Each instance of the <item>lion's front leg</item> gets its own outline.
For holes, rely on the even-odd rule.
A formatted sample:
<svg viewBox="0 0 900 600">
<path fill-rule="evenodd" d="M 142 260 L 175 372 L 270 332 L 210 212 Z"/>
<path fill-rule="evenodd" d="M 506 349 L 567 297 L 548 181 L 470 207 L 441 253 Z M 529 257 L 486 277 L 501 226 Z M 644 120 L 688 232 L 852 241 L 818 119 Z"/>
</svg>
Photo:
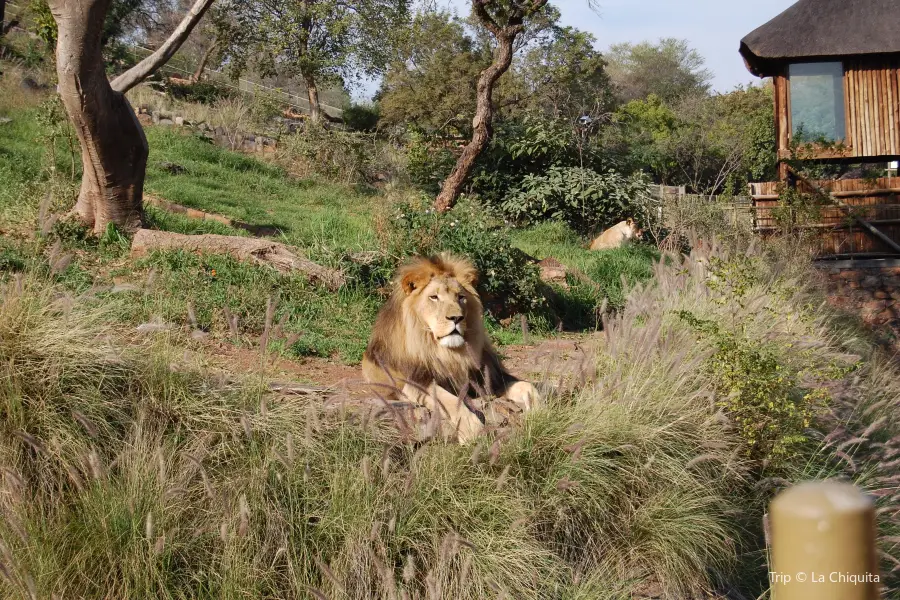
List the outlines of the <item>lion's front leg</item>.
<svg viewBox="0 0 900 600">
<path fill-rule="evenodd" d="M 447 418 L 457 433 L 459 442 L 466 443 L 477 437 L 485 427 L 478 415 L 473 412 L 455 395 L 435 384 L 430 385 L 427 393 L 418 387 L 406 384 L 403 389 L 402 394 L 410 401 L 423 405 L 433 412 L 438 411 L 442 419 Z"/>
<path fill-rule="evenodd" d="M 513 402 L 525 412 L 534 409 L 541 400 L 541 396 L 536 388 L 532 383 L 524 381 L 516 381 L 507 388 L 503 396 Z"/>
</svg>

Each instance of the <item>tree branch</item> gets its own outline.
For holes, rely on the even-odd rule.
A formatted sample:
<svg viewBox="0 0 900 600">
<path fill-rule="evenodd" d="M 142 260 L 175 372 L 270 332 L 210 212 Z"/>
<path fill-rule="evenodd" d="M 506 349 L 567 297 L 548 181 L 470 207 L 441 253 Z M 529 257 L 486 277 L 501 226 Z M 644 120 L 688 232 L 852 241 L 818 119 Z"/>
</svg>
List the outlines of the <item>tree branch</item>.
<svg viewBox="0 0 900 600">
<path fill-rule="evenodd" d="M 174 31 L 158 50 L 112 81 L 111 86 L 116 92 L 125 93 L 151 75 L 171 58 L 186 40 L 194 28 L 201 19 L 214 0 L 197 0 Z"/>
</svg>

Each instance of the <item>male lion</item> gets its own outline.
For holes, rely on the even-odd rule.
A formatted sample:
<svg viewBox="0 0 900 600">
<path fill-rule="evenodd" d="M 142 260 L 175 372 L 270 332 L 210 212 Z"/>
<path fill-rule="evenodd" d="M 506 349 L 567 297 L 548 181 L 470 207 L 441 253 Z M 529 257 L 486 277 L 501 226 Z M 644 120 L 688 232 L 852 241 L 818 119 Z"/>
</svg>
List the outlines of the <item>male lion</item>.
<svg viewBox="0 0 900 600">
<path fill-rule="evenodd" d="M 524 410 L 529 410 L 540 397 L 532 383 L 518 380 L 506 371 L 484 332 L 482 303 L 475 287 L 477 272 L 471 262 L 446 254 L 430 258 L 418 258 L 397 271 L 392 296 L 378 314 L 371 338 L 363 358 L 363 373 L 366 381 L 376 385 L 392 399 L 398 398 L 398 392 L 409 400 L 423 405 L 431 411 L 439 410 L 456 429 L 460 442 L 464 443 L 477 436 L 483 427 L 482 419 L 461 400 L 460 395 L 467 383 L 472 396 L 478 389 L 510 399 Z"/>
<path fill-rule="evenodd" d="M 643 231 L 637 226 L 633 219 L 630 218 L 617 224 L 601 233 L 601 235 L 594 240 L 590 246 L 590 250 L 599 250 L 619 248 L 629 240 L 634 238 L 641 239 L 643 235 Z"/>
</svg>

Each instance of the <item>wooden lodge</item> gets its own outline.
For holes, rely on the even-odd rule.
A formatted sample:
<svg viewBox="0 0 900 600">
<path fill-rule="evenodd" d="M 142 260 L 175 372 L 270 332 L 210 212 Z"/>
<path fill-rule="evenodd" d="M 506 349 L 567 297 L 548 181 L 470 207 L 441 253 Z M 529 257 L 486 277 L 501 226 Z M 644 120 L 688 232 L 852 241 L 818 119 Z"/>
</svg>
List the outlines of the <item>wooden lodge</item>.
<svg viewBox="0 0 900 600">
<path fill-rule="evenodd" d="M 779 202 L 779 183 L 796 186 L 802 192 L 815 194 L 825 200 L 817 222 L 803 225 L 821 232 L 821 255 L 900 255 L 900 180 L 886 172 L 889 164 L 900 159 L 900 3 L 896 0 L 801 0 L 742 39 L 739 49 L 750 72 L 759 77 L 772 77 L 774 88 L 775 122 L 780 182 L 766 182 L 750 185 L 757 215 L 757 229 L 763 233 L 774 229 Z M 807 161 L 866 166 L 888 176 L 877 178 L 846 177 L 833 181 L 807 181 L 796 175 L 789 165 Z"/>
</svg>

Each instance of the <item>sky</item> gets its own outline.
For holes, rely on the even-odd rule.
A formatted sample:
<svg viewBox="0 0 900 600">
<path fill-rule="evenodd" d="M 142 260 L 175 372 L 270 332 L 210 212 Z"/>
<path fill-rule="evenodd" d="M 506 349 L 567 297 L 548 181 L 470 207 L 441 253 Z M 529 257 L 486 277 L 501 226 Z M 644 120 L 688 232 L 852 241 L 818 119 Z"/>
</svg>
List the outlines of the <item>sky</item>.
<svg viewBox="0 0 900 600">
<path fill-rule="evenodd" d="M 652 41 L 667 37 L 685 39 L 705 58 L 707 67 L 714 73 L 713 89 L 725 93 L 738 85 L 758 81 L 746 69 L 738 52 L 740 39 L 793 4 L 795 0 L 754 0 L 747 2 L 732 0 L 597 0 L 598 8 L 593 9 L 588 6 L 588 0 L 550 0 L 561 12 L 561 23 L 590 32 L 596 37 L 598 49 L 602 51 L 615 43 Z M 455 10 L 461 15 L 469 14 L 470 0 L 439 0 L 439 4 Z M 361 97 L 370 97 L 377 86 L 373 81 L 355 94 Z"/>
</svg>

